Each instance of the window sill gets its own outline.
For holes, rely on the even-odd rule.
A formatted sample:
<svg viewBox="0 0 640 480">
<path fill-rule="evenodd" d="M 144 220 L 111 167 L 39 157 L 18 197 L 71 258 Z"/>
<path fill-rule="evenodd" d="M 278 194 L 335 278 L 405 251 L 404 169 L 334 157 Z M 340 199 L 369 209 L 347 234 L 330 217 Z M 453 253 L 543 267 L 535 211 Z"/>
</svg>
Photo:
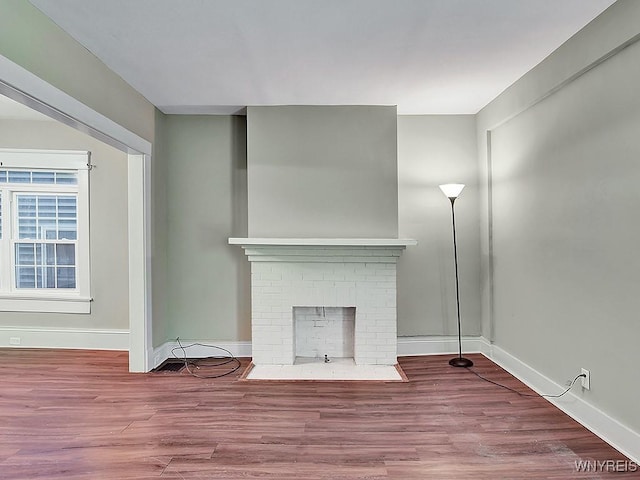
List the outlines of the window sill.
<svg viewBox="0 0 640 480">
<path fill-rule="evenodd" d="M 9 295 L 5 294 L 0 296 L 0 311 L 5 312 L 31 312 L 56 313 L 89 314 L 91 311 L 91 298 L 87 297 L 52 295 Z"/>
</svg>

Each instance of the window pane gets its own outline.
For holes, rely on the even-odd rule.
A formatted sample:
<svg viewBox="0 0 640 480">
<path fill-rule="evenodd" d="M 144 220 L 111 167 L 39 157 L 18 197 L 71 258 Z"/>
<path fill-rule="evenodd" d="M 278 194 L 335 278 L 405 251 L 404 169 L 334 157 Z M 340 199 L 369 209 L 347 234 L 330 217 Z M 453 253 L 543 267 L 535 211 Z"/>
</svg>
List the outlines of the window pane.
<svg viewBox="0 0 640 480">
<path fill-rule="evenodd" d="M 51 171 L 34 171 L 31 173 L 32 177 L 32 183 L 47 184 L 55 184 L 55 172 Z"/>
<path fill-rule="evenodd" d="M 76 244 L 56 244 L 16 243 L 15 247 L 16 269 L 16 288 L 76 288 L 75 252 Z"/>
<path fill-rule="evenodd" d="M 37 209 L 39 217 L 56 217 L 56 196 L 47 196 L 41 195 L 37 197 Z"/>
<path fill-rule="evenodd" d="M 19 219 L 19 223 L 18 236 L 19 239 L 37 239 L 36 230 L 36 219 L 26 219 Z"/>
<path fill-rule="evenodd" d="M 2 207 L 2 194 L 0 191 L 0 240 L 2 237 L 2 226 L 3 222 L 2 221 L 3 219 L 2 214 L 3 216 Z"/>
<path fill-rule="evenodd" d="M 75 185 L 78 183 L 77 172 L 63 172 L 36 170 L 32 171 L 16 169 L 17 170 L 0 170 L 0 183 L 16 183 L 47 184 L 51 185 L 55 184 L 70 185 Z"/>
<path fill-rule="evenodd" d="M 41 288 L 55 288 L 55 267 L 44 267 L 43 269 L 42 267 L 43 273 L 43 287 Z"/>
<path fill-rule="evenodd" d="M 63 240 L 77 240 L 77 229 L 75 220 L 59 220 L 59 226 L 58 239 Z"/>
<path fill-rule="evenodd" d="M 56 175 L 56 183 L 61 184 L 77 184 L 77 173 L 57 172 Z"/>
<path fill-rule="evenodd" d="M 53 244 L 43 244 L 45 255 L 42 263 L 48 265 L 55 265 L 55 245 Z"/>
<path fill-rule="evenodd" d="M 43 271 L 42 267 L 36 267 L 36 288 L 43 288 Z"/>
<path fill-rule="evenodd" d="M 31 172 L 27 171 L 18 171 L 20 170 L 12 171 L 14 170 L 8 172 L 8 179 L 10 183 L 30 183 L 31 179 Z"/>
<path fill-rule="evenodd" d="M 56 288 L 55 276 L 56 270 L 54 267 L 47 267 L 42 270 L 44 270 L 43 281 L 43 288 Z"/>
<path fill-rule="evenodd" d="M 56 244 L 56 261 L 57 265 L 68 265 L 75 266 L 75 245 L 71 244 Z"/>
<path fill-rule="evenodd" d="M 76 202 L 76 198 L 73 196 L 58 196 L 58 218 L 75 218 L 77 214 Z"/>
<path fill-rule="evenodd" d="M 35 265 L 36 261 L 35 251 L 33 243 L 19 243 L 15 245 L 16 253 L 16 265 L 19 266 Z"/>
<path fill-rule="evenodd" d="M 35 288 L 35 267 L 16 267 L 16 288 Z"/>
<path fill-rule="evenodd" d="M 16 280 L 16 288 L 29 288 L 50 289 L 57 288 L 76 289 L 76 243 L 54 243 L 50 241 L 60 240 L 77 241 L 77 197 L 73 195 L 59 195 L 17 194 L 18 226 L 18 239 L 28 239 L 39 240 L 39 242 L 20 242 L 15 244 Z"/>
<path fill-rule="evenodd" d="M 57 227 L 55 218 L 51 219 L 46 219 L 38 218 L 38 239 L 42 239 L 55 240 L 57 237 Z"/>
<path fill-rule="evenodd" d="M 76 281 L 75 280 L 75 267 L 58 267 L 57 270 L 57 288 L 75 288 Z"/>
<path fill-rule="evenodd" d="M 17 199 L 18 203 L 18 217 L 36 217 L 36 195 L 19 195 Z"/>
<path fill-rule="evenodd" d="M 70 195 L 25 195 L 19 194 L 17 198 L 18 208 L 18 239 L 40 239 L 53 240 L 60 239 L 77 240 L 77 197 Z"/>
</svg>

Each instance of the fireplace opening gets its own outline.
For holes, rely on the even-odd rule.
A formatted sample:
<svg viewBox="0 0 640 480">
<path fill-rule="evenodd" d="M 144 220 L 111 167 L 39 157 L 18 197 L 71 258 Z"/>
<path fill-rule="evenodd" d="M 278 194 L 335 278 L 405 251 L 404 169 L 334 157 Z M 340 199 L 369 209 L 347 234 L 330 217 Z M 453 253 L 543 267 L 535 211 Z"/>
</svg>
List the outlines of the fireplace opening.
<svg viewBox="0 0 640 480">
<path fill-rule="evenodd" d="M 295 344 L 295 363 L 323 362 L 328 364 L 332 361 L 343 361 L 350 358 L 353 362 L 354 355 L 356 307 L 300 306 L 293 306 L 293 320 Z"/>
</svg>

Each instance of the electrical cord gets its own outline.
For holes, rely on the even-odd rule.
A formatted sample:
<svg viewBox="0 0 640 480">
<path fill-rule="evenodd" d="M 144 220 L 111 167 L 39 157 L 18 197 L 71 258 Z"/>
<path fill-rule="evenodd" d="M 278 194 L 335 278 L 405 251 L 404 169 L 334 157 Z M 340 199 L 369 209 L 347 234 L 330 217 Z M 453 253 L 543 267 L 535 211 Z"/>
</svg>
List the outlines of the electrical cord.
<svg viewBox="0 0 640 480">
<path fill-rule="evenodd" d="M 530 394 L 519 392 L 519 391 L 489 379 L 481 375 L 475 371 L 468 367 L 466 367 L 467 370 L 483 380 L 500 387 L 518 394 L 519 395 L 525 397 L 537 397 L 539 396 L 547 398 L 559 398 L 568 393 L 578 379 L 578 378 L 585 377 L 587 376 L 584 374 L 580 374 L 575 377 L 568 387 L 561 393 L 556 395 L 542 394 Z"/>
<path fill-rule="evenodd" d="M 183 360 L 186 369 L 189 374 L 197 378 L 208 379 L 218 378 L 229 375 L 237 371 L 241 367 L 241 362 L 231 352 L 224 348 L 218 346 L 199 343 L 194 343 L 184 346 L 182 344 L 179 337 L 176 340 L 179 347 L 174 347 L 171 351 L 175 359 Z M 217 349 L 227 353 L 229 355 L 217 356 L 212 356 L 201 359 L 193 360 L 189 360 L 187 354 L 187 349 L 195 346 L 199 346 L 209 348 Z M 202 367 L 217 367 L 229 364 L 235 363 L 235 366 L 230 366 L 230 370 L 220 374 L 210 375 L 201 375 L 191 368 L 198 369 Z M 175 352 L 180 350 L 184 356 L 180 357 Z"/>
</svg>

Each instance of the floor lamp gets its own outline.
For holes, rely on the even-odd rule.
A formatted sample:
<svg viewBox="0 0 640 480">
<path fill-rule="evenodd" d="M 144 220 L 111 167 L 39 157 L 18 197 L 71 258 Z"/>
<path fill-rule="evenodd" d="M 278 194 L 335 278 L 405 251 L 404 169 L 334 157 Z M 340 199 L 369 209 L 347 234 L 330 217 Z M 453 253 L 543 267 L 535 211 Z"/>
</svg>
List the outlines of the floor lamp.
<svg viewBox="0 0 640 480">
<path fill-rule="evenodd" d="M 473 366 L 473 362 L 466 358 L 462 357 L 461 336 L 460 304 L 459 297 L 459 288 L 458 269 L 456 236 L 455 217 L 454 203 L 462 191 L 465 185 L 463 184 L 446 184 L 438 186 L 449 199 L 451 204 L 453 235 L 454 258 L 455 270 L 456 298 L 457 315 L 458 337 L 458 347 L 459 355 L 449 361 L 449 365 L 457 367 L 468 367 Z"/>
</svg>

